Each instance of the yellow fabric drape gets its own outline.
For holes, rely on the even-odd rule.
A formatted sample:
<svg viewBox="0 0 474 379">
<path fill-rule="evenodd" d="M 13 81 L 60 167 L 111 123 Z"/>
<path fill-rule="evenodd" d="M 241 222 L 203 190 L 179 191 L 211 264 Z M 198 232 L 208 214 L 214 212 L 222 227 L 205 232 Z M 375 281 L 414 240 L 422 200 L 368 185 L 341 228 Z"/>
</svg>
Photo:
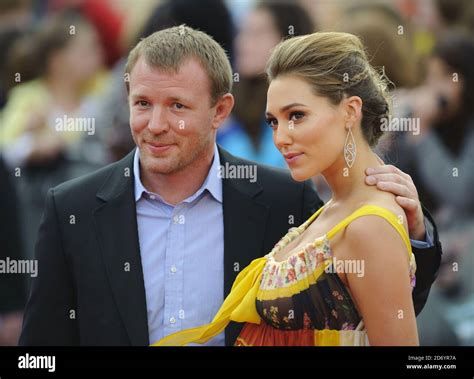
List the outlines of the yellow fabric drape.
<svg viewBox="0 0 474 379">
<path fill-rule="evenodd" d="M 204 343 L 213 337 L 221 333 L 229 323 L 230 321 L 241 322 L 248 322 L 260 324 L 261 320 L 257 312 L 255 303 L 257 292 L 259 288 L 263 268 L 267 260 L 266 256 L 254 260 L 238 275 L 232 287 L 231 291 L 211 323 L 201 326 L 185 330 L 169 335 L 154 343 L 150 346 L 183 346 L 190 343 Z"/>
</svg>

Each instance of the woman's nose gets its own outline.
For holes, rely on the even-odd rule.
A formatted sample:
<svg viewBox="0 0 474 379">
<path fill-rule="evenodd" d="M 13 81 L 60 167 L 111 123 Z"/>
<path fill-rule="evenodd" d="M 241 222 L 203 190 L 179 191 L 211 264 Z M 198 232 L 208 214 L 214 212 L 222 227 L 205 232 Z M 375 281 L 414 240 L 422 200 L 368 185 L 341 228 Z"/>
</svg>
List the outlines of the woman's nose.
<svg viewBox="0 0 474 379">
<path fill-rule="evenodd" d="M 280 151 L 282 147 L 290 144 L 292 140 L 291 136 L 293 127 L 293 126 L 290 122 L 290 124 L 278 126 L 275 132 L 274 137 L 274 141 L 276 146 Z"/>
</svg>

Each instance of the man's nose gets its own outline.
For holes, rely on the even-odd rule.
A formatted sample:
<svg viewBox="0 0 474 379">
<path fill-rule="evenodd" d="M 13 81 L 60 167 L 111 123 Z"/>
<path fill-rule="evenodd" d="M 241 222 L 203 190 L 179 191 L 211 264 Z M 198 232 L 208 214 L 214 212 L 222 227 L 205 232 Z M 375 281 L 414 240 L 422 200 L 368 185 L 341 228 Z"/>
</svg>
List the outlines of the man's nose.
<svg viewBox="0 0 474 379">
<path fill-rule="evenodd" d="M 169 126 L 168 121 L 166 115 L 166 111 L 161 107 L 154 107 L 152 113 L 152 115 L 149 121 L 148 125 L 148 129 L 154 134 L 159 134 L 164 132 L 168 130 Z"/>
</svg>

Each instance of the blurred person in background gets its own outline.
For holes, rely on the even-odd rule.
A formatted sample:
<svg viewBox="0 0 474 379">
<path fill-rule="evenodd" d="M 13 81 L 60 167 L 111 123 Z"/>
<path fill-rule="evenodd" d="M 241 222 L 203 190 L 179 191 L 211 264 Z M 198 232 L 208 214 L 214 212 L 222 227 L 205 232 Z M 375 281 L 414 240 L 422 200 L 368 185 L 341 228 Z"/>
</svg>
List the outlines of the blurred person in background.
<svg viewBox="0 0 474 379">
<path fill-rule="evenodd" d="M 460 344 L 474 344 L 474 280 L 472 274 L 474 270 L 474 199 L 472 195 L 474 184 L 474 42 L 472 35 L 462 30 L 455 29 L 444 35 L 436 45 L 427 62 L 427 75 L 422 85 L 412 90 L 397 92 L 397 99 L 400 116 L 419 120 L 420 133 L 400 133 L 392 153 L 393 159 L 400 168 L 410 174 L 417 186 L 420 196 L 435 213 L 436 218 L 440 225 L 440 235 L 444 242 L 444 250 L 443 263 L 440 270 L 436 294 L 430 298 L 429 306 L 434 311 L 425 313 L 425 318 L 437 313 L 442 315 L 452 327 Z M 430 328 L 430 322 L 422 322 L 420 333 L 422 344 L 425 336 L 428 344 L 440 344 L 439 335 Z"/>
<path fill-rule="evenodd" d="M 438 38 L 442 37 L 447 32 L 449 32 L 453 29 L 465 26 L 466 22 L 466 16 L 467 12 L 472 5 L 472 0 L 433 0 L 432 3 L 435 9 L 437 21 L 437 27 L 435 31 Z"/>
<path fill-rule="evenodd" d="M 7 93 L 15 84 L 7 67 L 7 59 L 11 54 L 11 49 L 22 36 L 31 31 L 31 27 L 34 20 L 34 14 L 30 0 L 1 0 L 0 5 L 0 51 L 2 51 L 2 59 L 0 59 L 0 113 L 7 101 Z M 2 149 L 0 145 L 0 260 L 21 260 L 25 254 L 21 236 L 21 223 L 19 211 L 20 205 L 15 185 L 14 172 L 5 165 Z M 26 278 L 20 274 L 0 274 L 0 346 L 9 346 L 16 345 L 20 334 L 23 315 L 23 310 L 26 300 Z M 0 123 L 0 141 L 3 130 Z"/>
<path fill-rule="evenodd" d="M 381 70 L 390 80 L 390 89 L 397 88 L 410 88 L 420 83 L 417 53 L 413 51 L 413 25 L 402 17 L 399 11 L 390 4 L 361 2 L 346 8 L 343 16 L 336 26 L 337 30 L 357 35 L 363 42 L 373 66 Z M 404 29 L 399 29 L 400 24 Z"/>
<path fill-rule="evenodd" d="M 470 0 L 430 0 L 426 1 L 412 0 L 405 0 L 401 1 L 388 1 L 399 10 L 405 21 L 400 25 L 405 26 L 408 21 L 413 27 L 413 40 L 415 53 L 423 57 L 428 57 L 431 53 L 437 40 L 452 29 L 467 26 L 470 22 L 471 17 L 470 15 L 474 9 L 474 3 Z"/>
<path fill-rule="evenodd" d="M 94 136 L 89 130 L 66 130 L 58 126 L 59 120 L 64 118 L 87 117 L 92 118 L 95 114 L 93 94 L 99 90 L 102 78 L 97 79 L 102 63 L 102 54 L 95 31 L 88 22 L 78 16 L 59 15 L 53 18 L 48 18 L 39 26 L 38 30 L 18 41 L 12 49 L 7 66 L 10 79 L 18 84 L 9 91 L 7 103 L 2 113 L 2 124 L 0 136 L 0 143 L 4 150 L 6 162 L 11 167 L 38 165 L 53 161 L 61 156 L 71 153 L 82 159 L 91 158 L 85 153 L 81 153 L 81 140 L 84 136 Z"/>
<path fill-rule="evenodd" d="M 236 155 L 261 163 L 279 167 L 287 167 L 285 161 L 272 142 L 272 133 L 265 121 L 264 116 L 268 84 L 264 75 L 265 65 L 270 55 L 271 51 L 282 39 L 314 32 L 315 26 L 305 10 L 296 3 L 290 2 L 259 1 L 256 5 L 244 19 L 235 41 L 235 53 L 234 94 L 236 102 L 232 115 L 218 133 L 217 142 L 224 148 Z"/>
<path fill-rule="evenodd" d="M 33 18 L 33 13 L 28 0 L 2 0 L 0 3 L 0 50 L 2 53 L 2 58 L 0 61 L 0 110 L 5 104 L 8 90 L 15 84 L 7 75 L 6 64 L 6 59 L 3 57 L 8 57 L 10 54 L 10 49 L 14 44 L 16 40 L 30 30 L 30 26 Z"/>
<path fill-rule="evenodd" d="M 83 19 L 75 15 L 58 15 L 52 18 L 45 18 L 35 31 L 19 40 L 13 46 L 7 63 L 9 80 L 19 80 L 8 94 L 8 100 L 0 116 L 0 146 L 9 172 L 19 172 L 14 177 L 13 183 L 18 191 L 19 203 L 18 211 L 21 222 L 25 258 L 31 258 L 47 190 L 52 186 L 94 170 L 98 167 L 102 146 L 97 141 L 94 133 L 100 126 L 95 119 L 97 105 L 95 96 L 100 90 L 104 76 L 101 75 L 102 55 L 94 29 Z"/>
<path fill-rule="evenodd" d="M 107 67 L 112 67 L 120 58 L 123 53 L 120 43 L 120 36 L 123 30 L 126 15 L 120 5 L 126 1 L 106 0 L 48 0 L 45 4 L 44 12 L 46 17 L 59 13 L 72 12 L 79 14 L 93 26 L 97 34 L 97 39 L 101 46 L 103 53 L 103 59 Z"/>
</svg>

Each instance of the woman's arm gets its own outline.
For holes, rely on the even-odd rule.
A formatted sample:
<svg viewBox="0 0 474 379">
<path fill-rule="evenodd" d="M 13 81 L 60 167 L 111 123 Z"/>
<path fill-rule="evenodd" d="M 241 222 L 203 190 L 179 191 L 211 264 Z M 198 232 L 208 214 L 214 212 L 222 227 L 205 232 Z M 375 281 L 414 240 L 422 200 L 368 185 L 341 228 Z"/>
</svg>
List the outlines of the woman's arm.
<svg viewBox="0 0 474 379">
<path fill-rule="evenodd" d="M 347 259 L 356 259 L 362 262 L 364 269 L 363 276 L 356 273 L 346 273 L 346 275 L 351 293 L 358 307 L 366 327 L 370 345 L 419 345 L 409 274 L 409 258 L 406 247 L 400 235 L 386 220 L 377 216 L 364 216 L 353 221 L 346 229 L 341 242 L 341 251 Z"/>
</svg>

